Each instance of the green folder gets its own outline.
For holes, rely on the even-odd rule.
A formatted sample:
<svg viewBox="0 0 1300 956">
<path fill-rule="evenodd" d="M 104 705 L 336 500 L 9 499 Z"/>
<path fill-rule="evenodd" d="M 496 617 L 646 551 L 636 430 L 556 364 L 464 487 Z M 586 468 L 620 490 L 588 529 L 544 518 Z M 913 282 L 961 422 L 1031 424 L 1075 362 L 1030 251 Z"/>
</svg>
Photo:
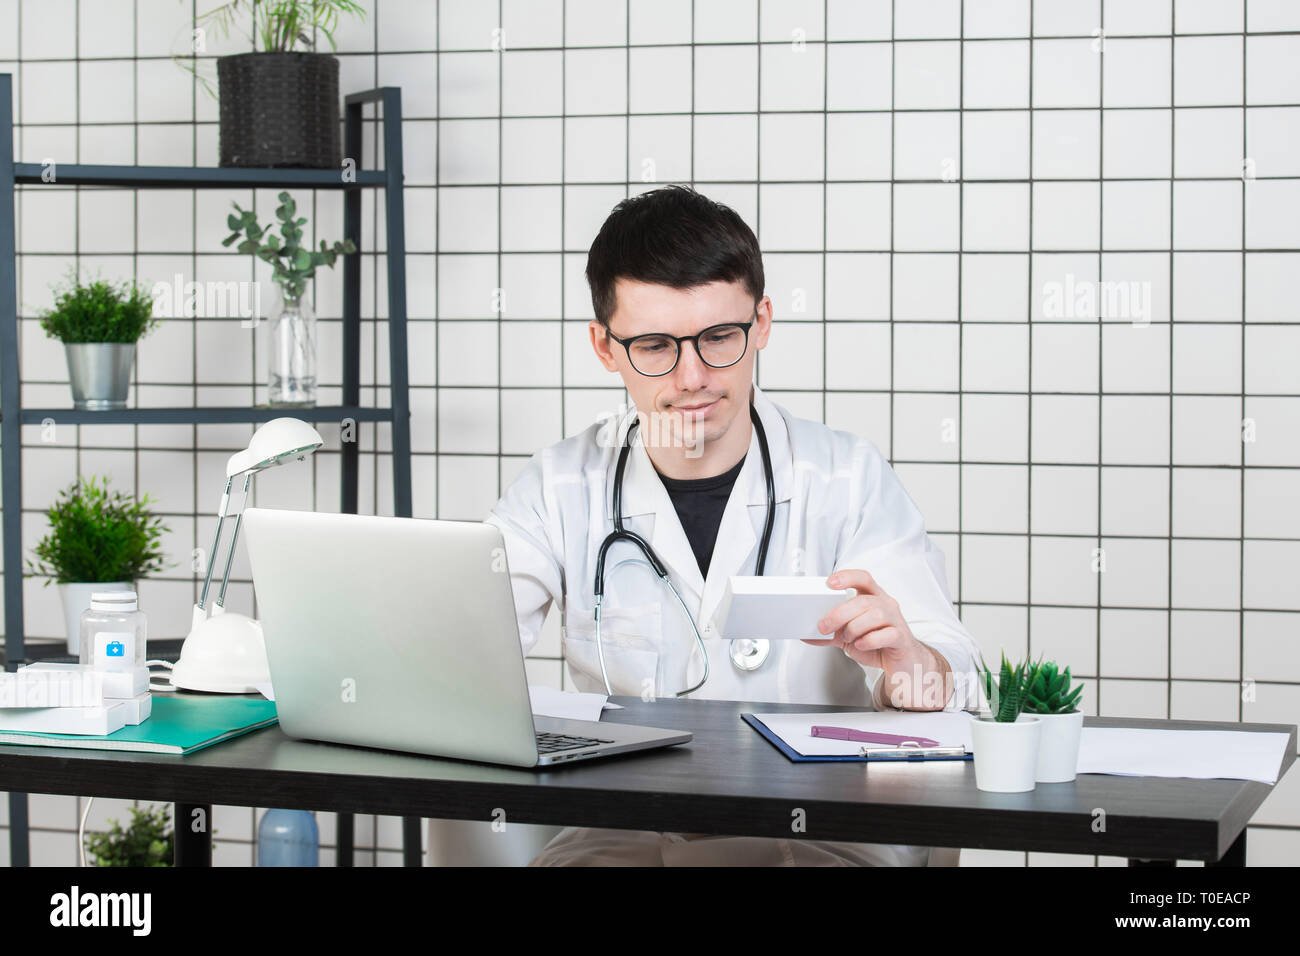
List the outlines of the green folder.
<svg viewBox="0 0 1300 956">
<path fill-rule="evenodd" d="M 159 753 L 185 755 L 273 724 L 278 721 L 275 703 L 266 699 L 215 695 L 211 696 L 160 694 L 153 697 L 150 717 L 140 724 L 128 726 L 106 736 L 75 735 L 31 732 L 0 732 L 0 743 L 38 746 Z"/>
</svg>

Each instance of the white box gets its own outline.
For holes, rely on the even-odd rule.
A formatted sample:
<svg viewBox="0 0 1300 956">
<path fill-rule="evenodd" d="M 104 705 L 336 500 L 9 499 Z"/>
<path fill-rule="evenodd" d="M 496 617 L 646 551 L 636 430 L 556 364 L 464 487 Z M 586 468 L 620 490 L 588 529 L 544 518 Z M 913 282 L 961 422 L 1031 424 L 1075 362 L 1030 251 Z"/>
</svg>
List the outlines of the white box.
<svg viewBox="0 0 1300 956">
<path fill-rule="evenodd" d="M 730 576 L 714 619 L 719 635 L 725 639 L 829 639 L 829 635 L 818 632 L 818 622 L 832 609 L 855 594 L 854 589 L 836 590 L 827 587 L 824 577 L 808 576 Z"/>
<path fill-rule="evenodd" d="M 121 729 L 125 724 L 128 708 L 126 702 L 116 702 L 108 705 L 97 707 L 58 707 L 11 709 L 0 711 L 0 733 L 19 731 L 26 732 L 104 736 Z"/>
<path fill-rule="evenodd" d="M 149 691 L 149 672 L 147 667 L 138 667 L 128 671 L 110 671 L 102 670 L 96 671 L 103 675 L 103 698 L 128 699 Z M 76 673 L 93 668 L 79 664 L 65 663 L 38 662 L 18 668 L 18 673 L 33 671 L 68 671 Z"/>
<path fill-rule="evenodd" d="M 104 704 L 103 676 L 99 673 L 88 668 L 76 671 L 41 669 L 0 674 L 0 709 L 12 709 L 62 707 L 100 707 Z"/>
<path fill-rule="evenodd" d="M 151 713 L 151 706 L 152 694 L 147 691 L 134 697 L 121 700 L 109 698 L 105 703 L 124 706 L 125 716 L 125 725 L 137 725 L 148 719 Z"/>
</svg>

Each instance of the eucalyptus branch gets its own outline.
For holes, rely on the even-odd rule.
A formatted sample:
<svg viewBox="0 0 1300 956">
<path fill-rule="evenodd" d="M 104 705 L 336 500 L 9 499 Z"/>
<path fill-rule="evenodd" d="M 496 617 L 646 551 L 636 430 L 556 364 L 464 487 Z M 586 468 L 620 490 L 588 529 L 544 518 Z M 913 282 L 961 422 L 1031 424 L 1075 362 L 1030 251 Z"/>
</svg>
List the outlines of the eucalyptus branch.
<svg viewBox="0 0 1300 956">
<path fill-rule="evenodd" d="M 357 247 L 350 239 L 330 245 L 321 239 L 319 252 L 302 245 L 303 227 L 307 222 L 306 217 L 296 217 L 296 203 L 287 191 L 278 194 L 280 205 L 275 209 L 280 231 L 279 237 L 270 232 L 271 226 L 260 226 L 255 212 L 243 209 L 236 203 L 232 203 L 239 215 L 228 215 L 227 224 L 233 233 L 221 243 L 227 247 L 238 241 L 237 252 L 253 254 L 273 267 L 273 279 L 282 289 L 286 304 L 300 302 L 308 282 L 320 266 L 333 267 L 339 255 L 358 252 Z"/>
</svg>

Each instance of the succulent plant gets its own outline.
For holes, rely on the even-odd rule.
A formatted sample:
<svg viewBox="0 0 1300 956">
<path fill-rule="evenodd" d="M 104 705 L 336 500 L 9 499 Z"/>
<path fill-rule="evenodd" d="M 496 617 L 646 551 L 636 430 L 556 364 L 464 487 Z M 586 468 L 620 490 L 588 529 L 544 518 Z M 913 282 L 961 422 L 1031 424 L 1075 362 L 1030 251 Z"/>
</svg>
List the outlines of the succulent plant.
<svg viewBox="0 0 1300 956">
<path fill-rule="evenodd" d="M 1071 713 L 1077 710 L 1076 705 L 1083 689 L 1083 684 L 1074 685 L 1071 689 L 1071 679 L 1069 666 L 1062 672 L 1058 671 L 1058 665 L 1054 662 L 1046 662 L 1041 664 L 1033 680 L 1027 688 L 1024 711 L 1028 713 L 1041 714 L 1058 714 Z"/>
<path fill-rule="evenodd" d="M 1003 651 L 999 678 L 995 681 L 992 673 L 981 657 L 981 674 L 982 684 L 995 720 L 999 722 L 1014 722 L 1026 708 L 1028 689 L 1037 678 L 1040 665 L 1022 661 L 1013 667 Z"/>
</svg>

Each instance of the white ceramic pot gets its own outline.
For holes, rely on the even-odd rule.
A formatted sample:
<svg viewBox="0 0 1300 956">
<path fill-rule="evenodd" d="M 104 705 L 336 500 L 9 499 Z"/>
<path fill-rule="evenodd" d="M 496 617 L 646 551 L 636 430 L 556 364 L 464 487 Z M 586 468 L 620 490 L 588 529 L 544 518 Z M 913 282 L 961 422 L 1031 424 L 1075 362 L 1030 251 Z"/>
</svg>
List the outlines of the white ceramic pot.
<svg viewBox="0 0 1300 956">
<path fill-rule="evenodd" d="M 1076 777 L 1079 751 L 1084 714 L 1081 710 L 1062 714 L 1035 714 L 1041 726 L 1036 775 L 1036 782 L 1052 783 L 1073 781 Z"/>
<path fill-rule="evenodd" d="M 977 786 L 980 790 L 995 792 L 1024 792 L 1035 790 L 1039 739 L 1042 724 L 1035 716 L 1022 714 L 1014 723 L 994 721 L 992 714 L 982 714 L 971 717 L 971 730 Z"/>
<path fill-rule="evenodd" d="M 134 590 L 134 582 L 93 582 L 89 583 L 59 583 L 64 612 L 68 654 L 79 655 L 80 621 L 82 612 L 90 607 L 92 593 L 104 591 Z"/>
</svg>

